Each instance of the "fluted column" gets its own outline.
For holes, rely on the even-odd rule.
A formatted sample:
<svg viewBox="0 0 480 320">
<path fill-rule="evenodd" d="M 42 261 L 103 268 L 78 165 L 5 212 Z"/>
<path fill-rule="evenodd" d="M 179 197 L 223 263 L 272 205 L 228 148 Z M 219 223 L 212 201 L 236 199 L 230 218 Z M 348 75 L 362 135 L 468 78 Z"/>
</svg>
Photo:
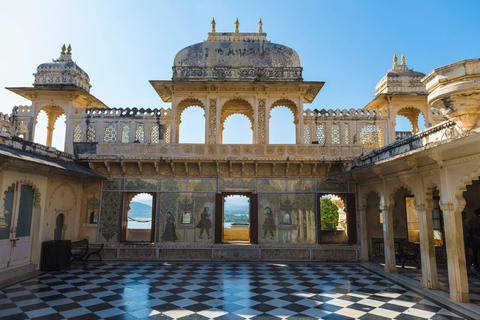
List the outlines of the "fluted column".
<svg viewBox="0 0 480 320">
<path fill-rule="evenodd" d="M 446 244 L 449 285 L 450 297 L 453 301 L 466 303 L 470 301 L 469 296 L 469 291 L 466 264 L 465 252 L 463 234 L 462 218 L 460 214 L 455 214 L 454 205 L 449 203 L 447 204 L 440 204 L 440 207 L 443 212 Z"/>
<path fill-rule="evenodd" d="M 384 239 L 385 261 L 385 272 L 390 273 L 397 273 L 398 271 L 396 265 L 395 250 L 394 239 L 393 216 L 393 206 L 387 206 L 385 205 L 381 207 L 383 218 L 383 229 Z"/>
</svg>

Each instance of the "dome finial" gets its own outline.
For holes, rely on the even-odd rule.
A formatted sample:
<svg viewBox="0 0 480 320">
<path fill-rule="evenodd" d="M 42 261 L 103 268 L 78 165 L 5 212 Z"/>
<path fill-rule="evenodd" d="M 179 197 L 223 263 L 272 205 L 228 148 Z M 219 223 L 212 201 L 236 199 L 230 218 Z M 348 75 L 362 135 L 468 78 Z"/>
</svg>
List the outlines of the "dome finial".
<svg viewBox="0 0 480 320">
<path fill-rule="evenodd" d="M 262 28 L 263 24 L 261 19 L 260 17 L 258 24 L 259 29 L 258 32 L 261 33 L 263 32 Z"/>
<path fill-rule="evenodd" d="M 61 53 L 64 54 L 65 54 L 66 47 L 64 43 L 61 49 L 62 50 Z"/>
<path fill-rule="evenodd" d="M 67 54 L 70 55 L 71 55 L 71 51 L 72 49 L 70 43 L 69 46 L 67 48 Z"/>
<path fill-rule="evenodd" d="M 405 65 L 405 58 L 403 54 L 402 53 L 401 59 L 402 65 Z"/>
<path fill-rule="evenodd" d="M 212 33 L 214 33 L 217 31 L 215 29 L 216 23 L 214 18 L 213 17 L 211 22 L 212 28 Z"/>
<path fill-rule="evenodd" d="M 237 18 L 235 22 L 235 33 L 238 33 L 239 31 L 239 23 L 240 25 L 238 18 Z"/>
<path fill-rule="evenodd" d="M 395 53 L 393 59 L 394 64 L 397 64 L 398 59 Z"/>
</svg>

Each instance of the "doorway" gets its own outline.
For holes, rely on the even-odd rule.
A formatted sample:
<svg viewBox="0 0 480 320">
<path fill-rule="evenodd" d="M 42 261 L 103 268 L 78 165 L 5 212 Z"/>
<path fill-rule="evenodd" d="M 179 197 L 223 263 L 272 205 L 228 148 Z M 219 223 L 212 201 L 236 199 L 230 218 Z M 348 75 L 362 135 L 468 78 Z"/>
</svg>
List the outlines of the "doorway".
<svg viewBox="0 0 480 320">
<path fill-rule="evenodd" d="M 217 195 L 215 226 L 216 233 L 215 238 L 215 243 L 253 244 L 258 243 L 258 236 L 257 195 L 252 193 L 222 193 Z"/>
<path fill-rule="evenodd" d="M 122 218 L 121 242 L 154 243 L 155 207 L 156 201 L 154 193 L 124 193 L 124 202 Z"/>
<path fill-rule="evenodd" d="M 0 216 L 0 268 L 9 267 L 29 263 L 30 259 L 32 238 L 34 213 L 35 209 L 34 203 L 35 191 L 31 186 L 17 183 L 8 187 L 4 194 L 3 212 Z"/>
</svg>

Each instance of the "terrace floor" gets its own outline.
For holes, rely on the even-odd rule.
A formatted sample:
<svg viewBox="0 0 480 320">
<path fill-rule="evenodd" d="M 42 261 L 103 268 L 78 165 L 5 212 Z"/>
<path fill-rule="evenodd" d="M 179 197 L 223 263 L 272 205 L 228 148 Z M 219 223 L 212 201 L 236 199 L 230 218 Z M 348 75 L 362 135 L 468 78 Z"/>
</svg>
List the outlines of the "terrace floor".
<svg viewBox="0 0 480 320">
<path fill-rule="evenodd" d="M 85 270 L 79 267 L 73 267 L 64 271 L 43 273 L 0 288 L 0 319 L 136 319 L 140 318 L 167 319 L 321 319 L 474 319 L 449 305 L 424 296 L 420 290 L 410 289 L 389 280 L 381 274 L 373 272 L 356 263 L 201 263 L 112 262 L 99 265 L 92 264 Z"/>
</svg>

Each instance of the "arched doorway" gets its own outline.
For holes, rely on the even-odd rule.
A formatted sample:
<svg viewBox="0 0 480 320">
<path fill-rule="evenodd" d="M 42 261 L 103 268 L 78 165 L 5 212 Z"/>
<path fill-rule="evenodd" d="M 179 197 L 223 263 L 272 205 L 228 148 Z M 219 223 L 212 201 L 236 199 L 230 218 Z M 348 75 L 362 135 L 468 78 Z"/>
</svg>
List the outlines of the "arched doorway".
<svg viewBox="0 0 480 320">
<path fill-rule="evenodd" d="M 121 238 L 121 242 L 154 242 L 155 209 L 155 193 L 131 193 L 124 193 L 124 206 L 122 218 Z"/>
</svg>

